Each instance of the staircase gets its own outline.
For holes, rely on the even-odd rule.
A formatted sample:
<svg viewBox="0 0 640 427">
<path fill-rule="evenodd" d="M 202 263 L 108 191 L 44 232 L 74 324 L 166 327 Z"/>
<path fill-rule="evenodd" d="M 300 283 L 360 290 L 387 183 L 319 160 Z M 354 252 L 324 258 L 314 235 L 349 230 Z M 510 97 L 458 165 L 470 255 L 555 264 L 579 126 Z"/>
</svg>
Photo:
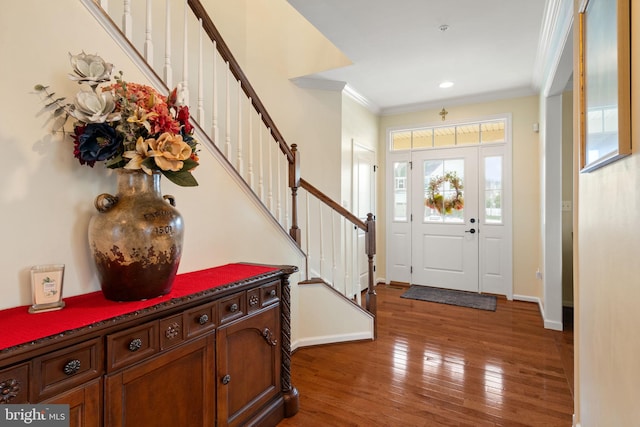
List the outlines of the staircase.
<svg viewBox="0 0 640 427">
<path fill-rule="evenodd" d="M 107 31 L 159 91 L 167 94 L 171 88 L 178 87 L 178 95 L 190 109 L 197 139 L 220 160 L 228 171 L 242 181 L 247 192 L 256 199 L 258 205 L 306 255 L 306 265 L 302 268 L 303 280 L 299 282 L 298 299 L 300 318 L 300 346 L 375 337 L 376 295 L 373 280 L 373 266 L 375 251 L 375 219 L 370 213 L 365 221 L 358 218 L 301 176 L 301 155 L 296 145 L 287 143 L 199 0 L 152 0 L 133 2 L 129 0 L 81 0 Z M 154 58 L 155 44 L 164 46 L 163 58 Z M 363 288 L 367 291 L 365 301 L 360 301 Z M 153 22 L 157 16 L 164 16 L 163 22 Z M 363 275 L 367 283 L 360 283 Z"/>
</svg>

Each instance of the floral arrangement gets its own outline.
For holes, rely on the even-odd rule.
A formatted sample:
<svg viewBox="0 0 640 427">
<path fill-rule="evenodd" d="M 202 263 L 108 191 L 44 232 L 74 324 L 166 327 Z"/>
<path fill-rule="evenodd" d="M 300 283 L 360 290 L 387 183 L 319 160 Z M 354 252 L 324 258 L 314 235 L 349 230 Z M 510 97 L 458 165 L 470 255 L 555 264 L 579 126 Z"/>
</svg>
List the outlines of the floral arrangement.
<svg viewBox="0 0 640 427">
<path fill-rule="evenodd" d="M 454 210 L 460 210 L 464 208 L 463 187 L 462 181 L 455 172 L 448 172 L 443 176 L 436 176 L 430 180 L 427 190 L 427 196 L 425 199 L 425 205 L 430 208 L 437 210 L 440 214 L 444 213 L 449 214 Z M 455 191 L 455 195 L 446 198 L 441 192 L 441 185 L 447 181 Z"/>
<path fill-rule="evenodd" d="M 193 135 L 188 106 L 179 104 L 176 88 L 166 97 L 151 87 L 123 80 L 121 71 L 115 78 L 111 76 L 113 65 L 104 61 L 100 56 L 82 53 L 69 56 L 73 72 L 68 77 L 82 86 L 71 103 L 63 97 L 57 97 L 47 86 L 36 85 L 35 90 L 44 95 L 46 108 L 52 109 L 54 117 L 61 117 L 62 128 L 70 117 L 76 120 L 73 130 L 74 154 L 81 164 L 93 167 L 96 162 L 104 161 L 107 168 L 118 169 L 141 170 L 151 175 L 157 169 L 171 181 L 181 186 L 198 186 L 197 182 L 191 171 L 198 166 L 197 142 Z"/>
</svg>

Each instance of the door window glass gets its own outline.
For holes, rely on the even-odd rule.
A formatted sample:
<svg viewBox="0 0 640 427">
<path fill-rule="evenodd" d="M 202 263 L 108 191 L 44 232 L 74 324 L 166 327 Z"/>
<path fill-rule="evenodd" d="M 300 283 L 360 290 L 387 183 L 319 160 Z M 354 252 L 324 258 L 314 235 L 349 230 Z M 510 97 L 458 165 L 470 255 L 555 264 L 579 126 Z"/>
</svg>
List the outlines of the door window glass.
<svg viewBox="0 0 640 427">
<path fill-rule="evenodd" d="M 391 133 L 391 138 L 392 142 L 391 146 L 392 151 L 403 150 L 407 150 L 411 148 L 411 131 L 397 131 Z"/>
<path fill-rule="evenodd" d="M 394 221 L 398 221 L 407 222 L 407 176 L 408 162 L 404 161 L 402 162 L 393 162 L 393 169 L 394 182 L 393 193 L 393 217 Z"/>
<path fill-rule="evenodd" d="M 484 183 L 485 217 L 485 222 L 492 224 L 501 224 L 503 220 L 502 209 L 503 188 L 502 165 L 503 161 L 502 156 L 485 157 L 484 164 Z"/>
<path fill-rule="evenodd" d="M 423 166 L 424 186 L 424 197 L 423 222 L 460 223 L 464 222 L 464 159 L 447 159 L 445 160 L 429 160 L 425 161 Z"/>
</svg>

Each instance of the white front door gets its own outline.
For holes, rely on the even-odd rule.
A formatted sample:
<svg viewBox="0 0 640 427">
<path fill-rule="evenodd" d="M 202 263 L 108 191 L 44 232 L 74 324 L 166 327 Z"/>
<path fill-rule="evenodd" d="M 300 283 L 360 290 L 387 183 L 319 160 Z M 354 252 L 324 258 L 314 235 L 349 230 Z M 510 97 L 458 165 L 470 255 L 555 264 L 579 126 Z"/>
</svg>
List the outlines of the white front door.
<svg viewBox="0 0 640 427">
<path fill-rule="evenodd" d="M 411 221 L 412 253 L 412 283 L 443 288 L 475 292 L 479 292 L 479 246 L 478 147 L 469 147 L 418 151 L 413 152 L 412 159 Z"/>
</svg>

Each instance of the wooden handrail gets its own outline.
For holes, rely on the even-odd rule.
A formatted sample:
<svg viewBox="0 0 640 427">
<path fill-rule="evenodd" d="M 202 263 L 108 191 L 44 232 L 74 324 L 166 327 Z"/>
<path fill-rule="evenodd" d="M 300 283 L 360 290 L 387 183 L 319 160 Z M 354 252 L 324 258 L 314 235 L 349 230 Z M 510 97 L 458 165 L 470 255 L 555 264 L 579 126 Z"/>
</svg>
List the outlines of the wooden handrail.
<svg viewBox="0 0 640 427">
<path fill-rule="evenodd" d="M 295 160 L 291 150 L 261 101 L 244 73 L 209 16 L 204 7 L 199 0 L 188 0 L 188 3 L 196 18 L 201 19 L 203 28 L 211 40 L 215 42 L 219 53 L 225 62 L 228 62 L 229 68 L 236 79 L 241 82 L 241 86 L 245 94 L 250 98 L 253 105 L 257 112 L 260 113 L 263 122 L 269 130 L 290 164 Z"/>
<path fill-rule="evenodd" d="M 353 224 L 364 231 L 367 231 L 367 224 L 361 220 L 349 211 L 336 202 L 328 196 L 308 182 L 304 178 L 300 178 L 300 187 L 304 189 L 328 206 L 348 220 Z"/>
</svg>

